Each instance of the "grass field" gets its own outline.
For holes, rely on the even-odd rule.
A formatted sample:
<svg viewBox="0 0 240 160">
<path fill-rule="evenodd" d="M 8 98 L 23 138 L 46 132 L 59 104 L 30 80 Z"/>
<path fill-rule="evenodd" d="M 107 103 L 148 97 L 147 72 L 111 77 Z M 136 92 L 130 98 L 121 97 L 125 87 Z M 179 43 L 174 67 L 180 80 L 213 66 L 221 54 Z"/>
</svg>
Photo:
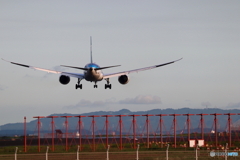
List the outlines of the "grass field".
<svg viewBox="0 0 240 160">
<path fill-rule="evenodd" d="M 17 156 L 17 160 L 41 160 L 46 159 L 46 154 L 47 146 L 41 146 L 41 150 L 38 154 L 38 146 L 30 146 L 27 153 L 22 152 L 24 151 L 23 146 L 18 146 Z M 49 148 L 48 156 L 48 160 L 77 160 L 77 146 L 70 146 L 68 152 L 64 151 L 64 146 L 55 146 L 55 151 L 53 152 Z M 166 148 L 151 148 L 149 149 L 140 147 L 138 154 L 139 160 L 166 160 Z M 170 146 L 168 153 L 169 160 L 185 160 L 196 159 L 196 152 L 195 148 L 171 148 Z M 93 152 L 90 148 L 84 148 L 78 153 L 79 157 L 79 160 L 106 160 L 107 154 L 105 147 L 101 148 L 99 147 L 97 152 Z M 136 149 L 126 148 L 118 152 L 116 148 L 110 148 L 109 153 L 109 160 L 136 160 Z M 10 146 L 8 147 L 0 147 L 0 160 L 13 160 L 15 157 L 15 151 L 16 147 Z M 198 160 L 202 160 L 225 159 L 225 156 L 218 156 L 210 157 L 210 151 L 205 148 L 201 148 L 197 153 Z M 228 156 L 227 159 L 232 160 L 236 160 L 240 159 L 240 156 L 231 157 L 233 156 Z M 215 151 L 216 152 L 224 152 L 223 150 Z M 232 150 L 227 152 L 237 152 Z"/>
<path fill-rule="evenodd" d="M 48 160 L 77 160 L 77 153 L 78 145 L 69 145 L 67 151 L 64 143 L 60 145 L 55 145 L 53 150 L 51 143 L 48 144 L 42 140 L 39 153 L 37 141 L 31 145 L 26 146 L 27 151 L 25 154 L 24 150 L 23 141 L 19 139 L 19 143 L 18 141 L 10 141 L 0 141 L 0 160 L 11 160 L 15 159 L 15 153 L 16 147 L 18 147 L 17 154 L 17 160 L 42 160 L 46 159 L 46 150 L 49 145 Z M 166 160 L 166 143 L 162 145 L 158 143 L 151 143 L 150 148 L 147 148 L 146 143 L 139 143 L 139 160 Z M 79 151 L 79 160 L 106 160 L 107 156 L 105 143 L 96 143 L 94 147 L 90 144 L 84 143 L 81 147 Z M 109 160 L 136 160 L 136 149 L 134 149 L 132 143 L 125 143 L 121 152 L 118 144 L 112 143 L 110 147 L 109 154 Z M 174 148 L 173 143 L 169 143 L 170 146 L 168 152 L 168 160 L 175 160 L 196 159 L 196 149 L 188 147 L 183 143 L 177 143 L 178 148 Z M 198 160 L 202 160 L 225 159 L 225 156 L 215 156 L 211 157 L 210 152 L 216 149 L 213 143 L 208 143 L 207 147 L 201 147 L 197 152 L 197 156 Z M 233 146 L 227 152 L 235 152 L 239 153 L 240 150 L 236 147 L 239 145 L 236 141 Z M 215 152 L 224 152 L 224 144 L 223 142 L 220 148 L 220 144 Z M 236 160 L 240 159 L 240 156 L 228 156 L 227 159 L 231 160 L 235 159 Z"/>
<path fill-rule="evenodd" d="M 162 151 L 139 151 L 139 160 L 166 160 L 166 152 Z M 169 160 L 189 160 L 196 159 L 196 153 L 193 151 L 169 151 L 168 156 L 169 154 Z M 106 152 L 80 152 L 79 155 L 79 160 L 106 160 L 106 156 L 107 158 Z M 135 160 L 136 158 L 136 152 L 109 152 L 109 160 Z M 48 153 L 48 160 L 76 160 L 77 158 L 77 153 Z M 46 154 L 42 153 L 37 153 L 39 154 L 18 154 L 17 156 L 17 160 L 41 160 L 46 159 Z M 198 160 L 206 160 L 221 159 L 225 159 L 225 157 L 211 157 L 209 152 L 207 151 L 199 151 L 198 154 Z M 13 160 L 14 158 L 14 154 L 1 154 L 0 157 L 1 160 Z M 236 160 L 240 159 L 240 157 L 227 157 L 227 159 L 232 160 Z"/>
</svg>

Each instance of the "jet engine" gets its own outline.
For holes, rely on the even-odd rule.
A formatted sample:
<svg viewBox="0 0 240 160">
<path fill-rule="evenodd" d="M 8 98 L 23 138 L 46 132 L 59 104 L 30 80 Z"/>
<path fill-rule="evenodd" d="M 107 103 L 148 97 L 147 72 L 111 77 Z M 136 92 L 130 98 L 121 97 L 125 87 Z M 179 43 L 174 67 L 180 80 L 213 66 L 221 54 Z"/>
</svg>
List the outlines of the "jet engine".
<svg viewBox="0 0 240 160">
<path fill-rule="evenodd" d="M 59 78 L 59 82 L 64 85 L 68 84 L 70 81 L 70 77 L 65 75 L 61 75 Z"/>
<path fill-rule="evenodd" d="M 118 77 L 118 80 L 120 84 L 127 84 L 129 81 L 129 79 L 127 75 L 122 75 Z"/>
</svg>

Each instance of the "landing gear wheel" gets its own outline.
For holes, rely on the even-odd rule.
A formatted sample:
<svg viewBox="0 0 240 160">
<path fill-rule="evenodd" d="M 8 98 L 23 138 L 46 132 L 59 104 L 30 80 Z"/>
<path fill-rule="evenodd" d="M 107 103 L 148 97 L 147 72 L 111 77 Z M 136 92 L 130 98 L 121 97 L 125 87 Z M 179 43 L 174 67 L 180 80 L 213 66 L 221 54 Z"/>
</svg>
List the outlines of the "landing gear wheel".
<svg viewBox="0 0 240 160">
<path fill-rule="evenodd" d="M 76 84 L 75 88 L 78 89 L 78 88 L 82 89 L 82 84 L 78 84 L 80 85 Z"/>
<path fill-rule="evenodd" d="M 97 88 L 97 85 L 94 85 L 94 88 Z"/>
<path fill-rule="evenodd" d="M 110 89 L 111 89 L 111 85 L 109 81 L 109 78 L 106 79 L 107 83 L 106 85 L 105 83 L 105 89 L 109 88 Z"/>
<path fill-rule="evenodd" d="M 82 89 L 82 84 L 80 84 L 80 81 L 83 79 L 78 78 L 78 81 L 75 87 L 77 90 L 78 88 Z"/>
<path fill-rule="evenodd" d="M 111 88 L 111 84 L 105 84 L 105 89 L 109 88 L 110 90 Z"/>
</svg>

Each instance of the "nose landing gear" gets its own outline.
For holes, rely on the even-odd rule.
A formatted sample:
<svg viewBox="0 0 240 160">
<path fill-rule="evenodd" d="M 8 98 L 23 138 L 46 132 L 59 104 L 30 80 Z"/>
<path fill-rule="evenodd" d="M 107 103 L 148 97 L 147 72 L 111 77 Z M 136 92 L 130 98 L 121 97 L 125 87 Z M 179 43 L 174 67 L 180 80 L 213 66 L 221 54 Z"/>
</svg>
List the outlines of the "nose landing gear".
<svg viewBox="0 0 240 160">
<path fill-rule="evenodd" d="M 96 83 L 98 82 L 95 82 L 94 88 L 97 88 L 98 87 Z"/>
</svg>

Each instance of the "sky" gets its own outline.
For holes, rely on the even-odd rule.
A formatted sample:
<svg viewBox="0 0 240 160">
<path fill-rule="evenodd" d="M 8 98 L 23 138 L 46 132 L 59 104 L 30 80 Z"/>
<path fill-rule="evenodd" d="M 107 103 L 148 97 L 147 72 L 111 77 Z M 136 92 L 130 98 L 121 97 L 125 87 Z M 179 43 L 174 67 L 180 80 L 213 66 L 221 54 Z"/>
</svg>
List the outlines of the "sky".
<svg viewBox="0 0 240 160">
<path fill-rule="evenodd" d="M 8 123 L 22 122 L 25 115 L 30 122 L 33 116 L 47 116 L 54 113 L 68 113 L 79 114 L 97 111 L 117 111 L 124 108 L 133 111 L 146 111 L 151 109 L 182 108 L 223 108 L 227 110 L 240 108 L 240 75 L 239 71 L 240 65 L 240 1 L 236 0 L 229 1 L 217 0 L 208 1 L 174 0 L 166 1 L 158 0 L 144 1 L 134 0 L 130 1 L 126 0 L 117 1 L 97 0 L 82 1 L 76 0 L 68 1 L 64 0 L 40 1 L 25 0 L 19 1 L 0 0 L 0 58 L 20 63 L 55 70 L 82 73 L 81 70 L 63 68 L 59 65 L 67 65 L 83 67 L 90 62 L 90 35 L 93 40 L 93 61 L 101 66 L 118 65 L 122 66 L 104 70 L 103 73 L 111 73 L 151 66 L 168 62 L 181 58 L 183 59 L 173 64 L 147 71 L 129 74 L 130 82 L 124 86 L 120 84 L 117 77 L 109 79 L 112 85 L 112 90 L 104 90 L 105 81 L 98 82 L 98 88 L 93 88 L 94 83 L 82 81 L 83 89 L 75 90 L 76 78 L 72 78 L 68 85 L 59 84 L 59 75 L 37 71 L 11 64 L 0 60 L 0 125 Z"/>
</svg>

